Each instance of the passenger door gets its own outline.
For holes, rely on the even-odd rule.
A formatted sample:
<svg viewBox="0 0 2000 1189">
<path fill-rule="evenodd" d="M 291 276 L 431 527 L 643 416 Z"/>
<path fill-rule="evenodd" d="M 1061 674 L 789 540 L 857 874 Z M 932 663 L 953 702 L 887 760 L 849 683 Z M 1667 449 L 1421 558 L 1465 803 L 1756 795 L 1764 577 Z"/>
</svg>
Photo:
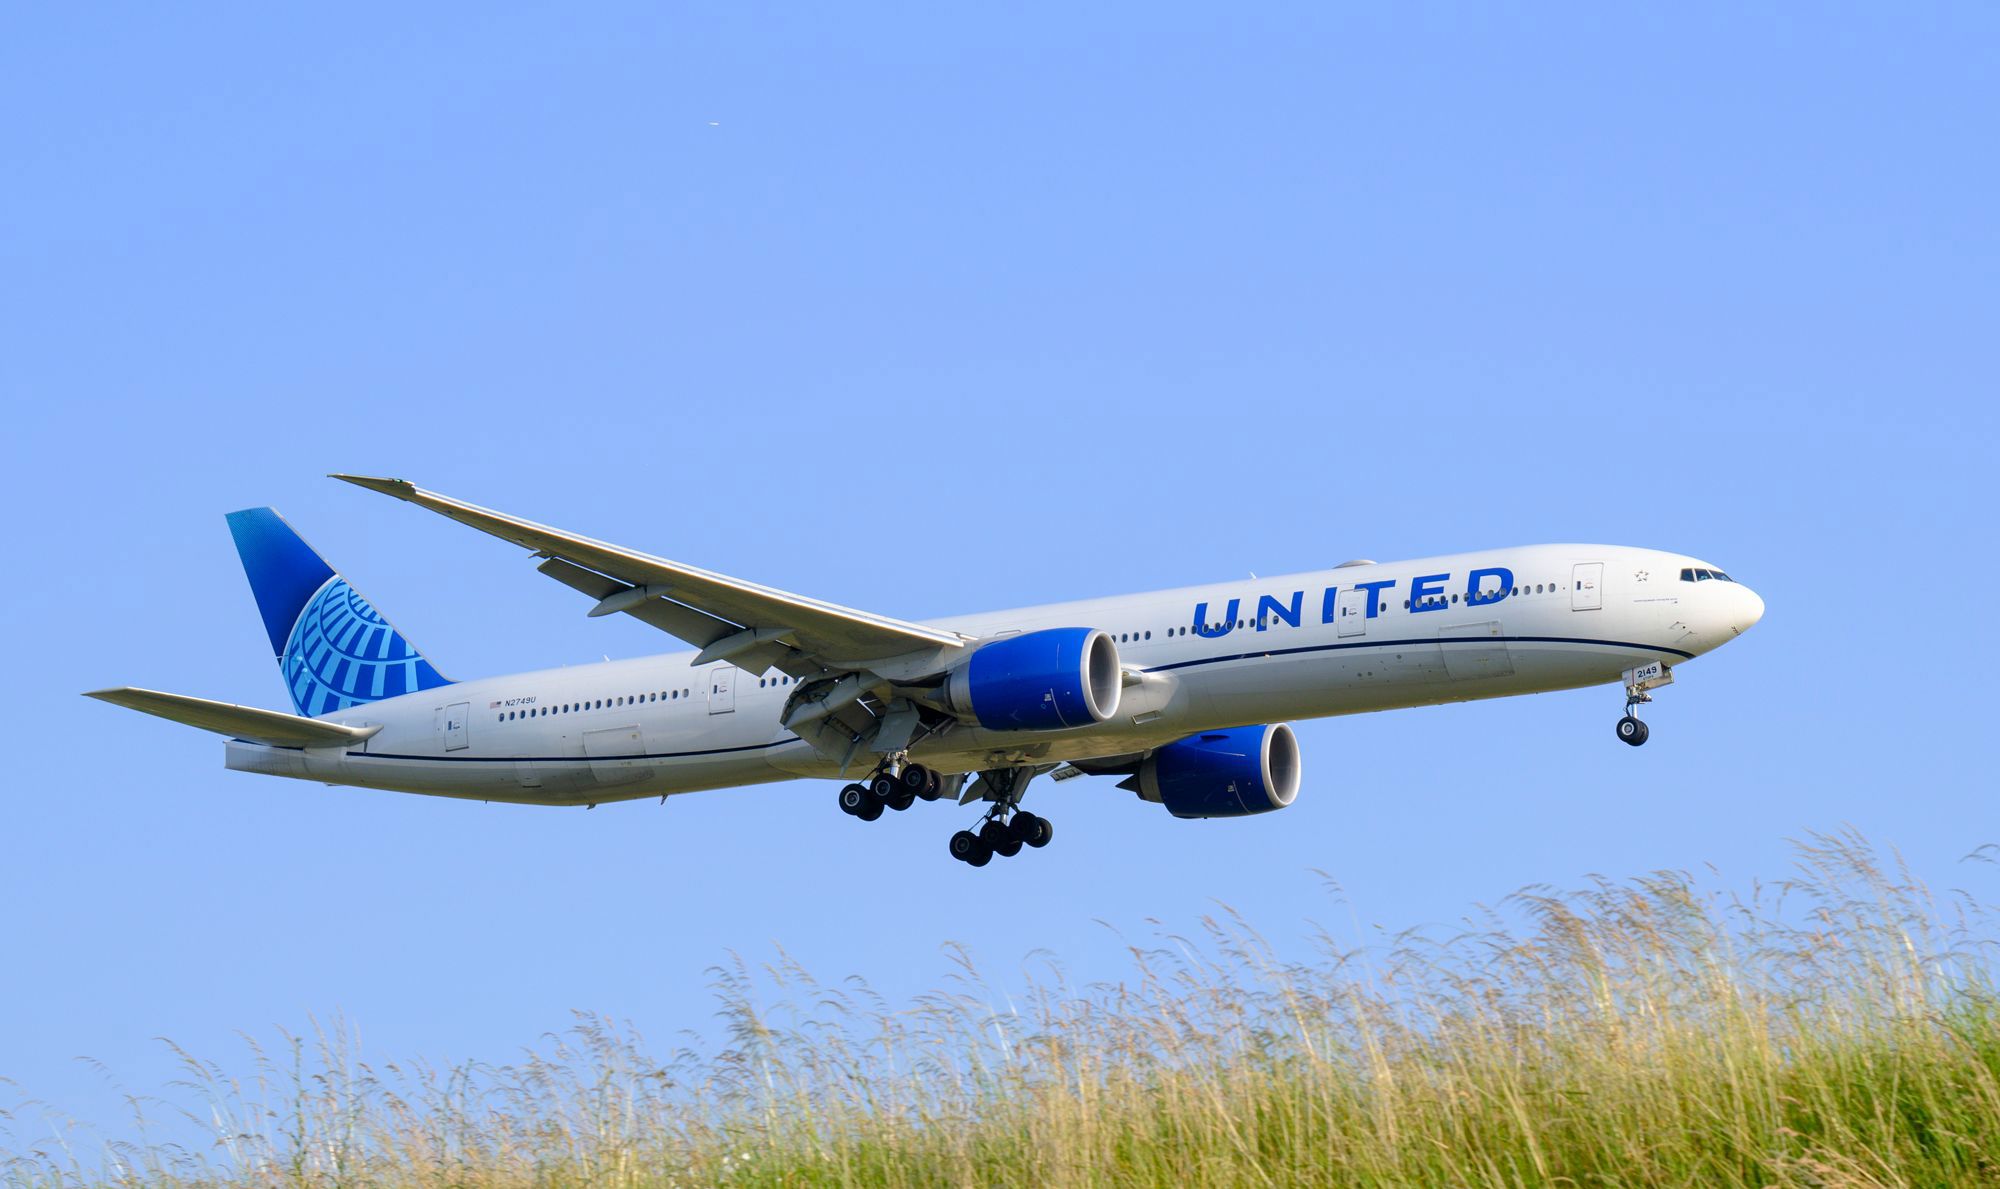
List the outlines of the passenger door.
<svg viewBox="0 0 2000 1189">
<path fill-rule="evenodd" d="M 1578 563 L 1573 568 L 1572 595 L 1572 608 L 1578 611 L 1600 609 L 1603 604 L 1602 586 L 1604 562 Z"/>
<path fill-rule="evenodd" d="M 1335 617 L 1338 637 L 1364 636 L 1368 592 L 1359 588 L 1340 591 L 1336 597 Z"/>
<path fill-rule="evenodd" d="M 733 679 L 736 672 L 735 667 L 725 664 L 718 664 L 709 671 L 709 711 L 710 715 L 734 712 Z"/>
<path fill-rule="evenodd" d="M 446 707 L 443 713 L 441 726 L 445 752 L 463 750 L 469 746 L 469 725 L 470 703 L 456 703 Z"/>
</svg>

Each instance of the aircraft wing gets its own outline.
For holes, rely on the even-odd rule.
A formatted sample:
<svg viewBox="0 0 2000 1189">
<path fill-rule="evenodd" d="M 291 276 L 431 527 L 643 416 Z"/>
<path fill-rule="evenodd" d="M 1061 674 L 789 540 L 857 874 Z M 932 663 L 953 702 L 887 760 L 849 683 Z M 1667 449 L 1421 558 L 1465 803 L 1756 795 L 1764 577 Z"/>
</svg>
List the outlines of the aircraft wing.
<svg viewBox="0 0 2000 1189">
<path fill-rule="evenodd" d="M 773 666 L 801 678 L 826 672 L 867 669 L 870 662 L 932 651 L 951 654 L 973 641 L 959 634 L 849 608 L 685 565 L 500 513 L 419 488 L 404 480 L 337 474 L 332 477 L 418 505 L 544 556 L 541 571 L 599 600 L 591 615 L 625 612 L 704 650 L 697 663 L 726 660 L 753 673 Z"/>
<path fill-rule="evenodd" d="M 246 706 L 132 687 L 119 687 L 89 692 L 86 696 L 234 738 L 281 747 L 345 747 L 360 743 L 382 730 L 380 725 L 356 727 Z"/>
</svg>

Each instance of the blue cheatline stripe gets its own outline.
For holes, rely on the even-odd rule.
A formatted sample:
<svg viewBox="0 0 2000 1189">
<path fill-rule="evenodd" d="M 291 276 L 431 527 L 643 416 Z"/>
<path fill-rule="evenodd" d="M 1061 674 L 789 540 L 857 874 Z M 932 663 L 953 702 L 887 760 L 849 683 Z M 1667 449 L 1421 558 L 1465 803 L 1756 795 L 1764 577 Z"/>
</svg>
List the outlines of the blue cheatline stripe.
<svg viewBox="0 0 2000 1189">
<path fill-rule="evenodd" d="M 1144 671 L 1161 672 L 1252 659 L 1349 649 L 1410 647 L 1433 644 L 1549 643 L 1597 646 L 1664 653 L 1684 659 L 1694 659 L 1695 654 L 1677 649 L 1641 643 L 1590 638 L 1547 636 L 1475 636 L 1365 640 L 1239 653 L 1165 664 Z M 805 742 L 796 738 L 759 744 L 699 750 L 600 757 L 549 756 L 434 756 L 350 751 L 343 754 L 355 758 L 374 758 L 428 762 L 515 763 L 581 763 L 629 760 L 686 758 L 757 751 Z M 304 750 L 293 746 L 274 750 Z"/>
<path fill-rule="evenodd" d="M 1435 637 L 1388 640 L 1366 640 L 1278 649 L 1266 649 L 1172 663 L 1153 667 L 1147 672 L 1161 672 L 1250 659 L 1363 648 L 1405 648 L 1431 644 L 1472 643 L 1491 645 L 1497 643 L 1547 643 L 1587 645 L 1664 653 L 1685 659 L 1693 659 L 1695 654 L 1677 649 L 1626 641 L 1552 636 L 1478 636 L 1474 637 Z"/>
</svg>

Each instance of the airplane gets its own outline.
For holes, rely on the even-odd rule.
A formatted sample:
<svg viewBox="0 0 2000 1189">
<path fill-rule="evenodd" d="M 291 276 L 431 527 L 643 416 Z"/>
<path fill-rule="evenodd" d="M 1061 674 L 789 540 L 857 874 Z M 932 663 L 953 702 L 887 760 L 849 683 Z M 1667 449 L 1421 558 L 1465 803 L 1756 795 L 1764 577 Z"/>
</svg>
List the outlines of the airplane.
<svg viewBox="0 0 2000 1189">
<path fill-rule="evenodd" d="M 841 779 L 839 809 L 863 822 L 939 799 L 980 807 L 977 820 L 949 836 L 949 854 L 973 867 L 1049 844 L 1054 825 L 1020 806 L 1034 777 L 1120 776 L 1119 786 L 1181 818 L 1233 818 L 1289 807 L 1303 786 L 1300 747 L 1287 721 L 1621 683 L 1626 700 L 1616 737 L 1635 748 L 1650 734 L 1637 712 L 1682 664 L 1729 642 L 1761 620 L 1763 600 L 1714 564 L 1673 552 L 1609 545 L 1535 545 L 1387 563 L 1356 559 L 1322 571 L 914 622 L 832 604 L 552 528 L 382 477 L 331 476 L 406 501 L 531 551 L 542 573 L 592 599 L 589 616 L 628 615 L 686 643 L 691 651 L 462 681 L 444 675 L 269 507 L 226 517 L 296 714 L 127 686 L 86 695 L 226 736 L 226 768 L 342 785 L 490 801 L 582 806 L 800 778 Z"/>
</svg>

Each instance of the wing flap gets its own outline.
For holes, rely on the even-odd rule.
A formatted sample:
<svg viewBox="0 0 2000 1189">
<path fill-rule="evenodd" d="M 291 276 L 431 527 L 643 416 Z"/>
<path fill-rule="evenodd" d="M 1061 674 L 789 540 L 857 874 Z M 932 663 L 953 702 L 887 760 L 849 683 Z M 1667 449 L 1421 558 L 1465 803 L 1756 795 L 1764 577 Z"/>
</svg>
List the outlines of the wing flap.
<svg viewBox="0 0 2000 1189">
<path fill-rule="evenodd" d="M 794 677 L 805 678 L 820 674 L 824 668 L 788 645 L 774 642 L 751 648 L 728 649 L 725 656 L 708 656 L 706 650 L 722 646 L 747 633 L 785 633 L 787 629 L 749 629 L 666 598 L 652 597 L 616 609 L 670 635 L 704 649 L 704 655 L 694 661 L 697 666 L 718 659 L 728 660 L 751 674 L 760 676 L 773 666 Z M 597 600 L 600 607 L 640 589 L 558 558 L 551 558 L 538 567 L 538 571 Z"/>
<path fill-rule="evenodd" d="M 85 696 L 173 721 L 235 738 L 280 747 L 317 747 L 350 746 L 364 741 L 380 731 L 381 725 L 356 727 L 247 706 L 132 687 L 119 687 L 89 692 Z"/>
<path fill-rule="evenodd" d="M 884 659 L 926 649 L 956 648 L 968 640 L 955 633 L 878 615 L 748 582 L 562 531 L 421 489 L 403 480 L 337 474 L 332 477 L 415 504 L 567 565 L 569 569 L 542 568 L 551 576 L 585 592 L 606 590 L 599 598 L 604 611 L 624 610 L 702 648 L 745 629 L 789 628 L 799 650 L 825 660 L 850 663 Z M 618 585 L 585 587 L 575 569 L 615 579 Z M 625 607 L 622 588 L 649 588 Z M 694 619 L 681 613 L 688 610 L 706 618 Z"/>
</svg>

